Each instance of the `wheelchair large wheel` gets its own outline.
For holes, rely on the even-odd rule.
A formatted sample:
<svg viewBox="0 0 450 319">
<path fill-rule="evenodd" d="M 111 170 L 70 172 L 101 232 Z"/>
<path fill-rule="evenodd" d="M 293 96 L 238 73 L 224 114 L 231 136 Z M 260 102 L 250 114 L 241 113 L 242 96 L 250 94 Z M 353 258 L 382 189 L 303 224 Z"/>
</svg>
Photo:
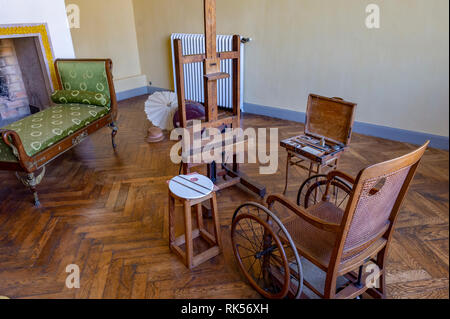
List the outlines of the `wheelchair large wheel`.
<svg viewBox="0 0 450 319">
<path fill-rule="evenodd" d="M 326 189 L 328 181 L 326 175 L 317 175 L 311 177 L 304 182 L 300 188 L 297 197 L 297 204 L 305 208 L 313 206 L 321 201 Z M 331 182 L 329 192 L 329 202 L 333 203 L 337 207 L 345 211 L 346 207 L 351 194 L 352 188 L 348 183 L 337 177 L 335 177 Z"/>
<path fill-rule="evenodd" d="M 234 254 L 242 272 L 252 287 L 264 297 L 270 299 L 281 299 L 287 297 L 300 298 L 303 287 L 303 276 L 300 258 L 292 238 L 278 217 L 262 205 L 255 203 L 248 203 L 239 207 L 234 213 L 231 234 Z"/>
</svg>

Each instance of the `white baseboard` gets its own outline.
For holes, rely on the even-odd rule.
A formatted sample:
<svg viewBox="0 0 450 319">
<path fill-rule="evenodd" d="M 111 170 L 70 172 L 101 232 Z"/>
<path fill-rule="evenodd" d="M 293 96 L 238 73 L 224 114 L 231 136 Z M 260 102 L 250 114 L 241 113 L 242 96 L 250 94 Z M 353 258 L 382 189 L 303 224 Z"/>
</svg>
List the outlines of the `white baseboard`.
<svg viewBox="0 0 450 319">
<path fill-rule="evenodd" d="M 115 79 L 114 80 L 114 84 L 117 95 L 118 93 L 129 91 L 148 86 L 147 79 L 146 75 L 139 75 L 135 76 L 125 78 Z"/>
</svg>

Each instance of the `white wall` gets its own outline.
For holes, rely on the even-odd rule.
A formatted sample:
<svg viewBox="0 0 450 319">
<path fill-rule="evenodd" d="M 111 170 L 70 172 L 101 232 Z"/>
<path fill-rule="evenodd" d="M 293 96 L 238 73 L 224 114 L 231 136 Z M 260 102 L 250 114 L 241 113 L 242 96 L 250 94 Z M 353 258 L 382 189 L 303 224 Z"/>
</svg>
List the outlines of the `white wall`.
<svg viewBox="0 0 450 319">
<path fill-rule="evenodd" d="M 0 0 L 0 24 L 44 23 L 47 23 L 54 52 L 55 58 L 74 58 L 75 56 L 70 31 L 68 24 L 64 0 Z"/>
</svg>

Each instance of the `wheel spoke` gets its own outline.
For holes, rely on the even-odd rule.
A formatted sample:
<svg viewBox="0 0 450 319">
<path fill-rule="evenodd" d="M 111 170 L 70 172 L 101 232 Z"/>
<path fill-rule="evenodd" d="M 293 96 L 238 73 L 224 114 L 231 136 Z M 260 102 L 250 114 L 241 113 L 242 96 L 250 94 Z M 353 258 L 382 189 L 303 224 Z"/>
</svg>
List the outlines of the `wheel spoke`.
<svg viewBox="0 0 450 319">
<path fill-rule="evenodd" d="M 344 198 L 337 207 L 340 208 L 341 206 L 344 202 L 349 196 L 348 192 Z"/>
<path fill-rule="evenodd" d="M 246 222 L 249 227 L 249 229 L 250 227 L 253 234 L 255 240 L 259 239 L 258 238 L 258 237 L 254 231 L 253 227 L 250 225 L 248 219 L 245 219 Z M 259 245 L 259 249 L 258 246 L 257 242 L 256 244 L 255 242 L 256 248 L 257 249 L 262 250 L 262 239 Z"/>
<path fill-rule="evenodd" d="M 323 196 L 324 192 L 321 187 L 323 185 L 319 185 L 318 188 L 322 196 Z"/>
<path fill-rule="evenodd" d="M 314 190 L 314 198 L 313 196 L 314 200 L 313 204 L 314 206 L 317 202 L 317 187 L 318 189 L 317 185 Z"/>
<path fill-rule="evenodd" d="M 239 225 L 240 229 L 241 227 L 242 233 L 238 232 L 236 232 L 237 234 L 248 241 L 254 250 L 255 253 L 258 252 L 259 249 L 254 244 L 248 237 L 243 235 L 245 232 L 240 224 Z"/>
<path fill-rule="evenodd" d="M 250 273 L 250 269 L 253 270 L 253 266 L 256 262 L 258 259 L 255 258 L 255 259 L 248 270 L 246 271 L 249 273 Z"/>
<path fill-rule="evenodd" d="M 241 260 L 247 259 L 251 257 L 252 257 L 256 258 L 254 254 L 252 254 L 244 257 L 240 257 Z"/>
<path fill-rule="evenodd" d="M 257 260 L 259 261 L 260 267 L 260 272 L 257 279 L 257 283 L 259 286 L 260 280 L 262 277 L 263 270 L 262 265 L 261 259 Z"/>
<path fill-rule="evenodd" d="M 237 244 L 237 246 L 243 248 L 248 251 L 252 253 L 254 255 L 256 254 L 254 253 L 258 253 L 251 250 L 244 246 Z"/>
<path fill-rule="evenodd" d="M 245 230 L 242 228 L 241 224 L 238 224 L 239 228 L 240 226 L 241 232 L 237 232 L 237 234 L 244 238 L 251 243 L 252 243 L 250 239 L 246 236 L 242 235 L 245 234 Z M 253 245 L 252 246 L 255 248 Z"/>
</svg>

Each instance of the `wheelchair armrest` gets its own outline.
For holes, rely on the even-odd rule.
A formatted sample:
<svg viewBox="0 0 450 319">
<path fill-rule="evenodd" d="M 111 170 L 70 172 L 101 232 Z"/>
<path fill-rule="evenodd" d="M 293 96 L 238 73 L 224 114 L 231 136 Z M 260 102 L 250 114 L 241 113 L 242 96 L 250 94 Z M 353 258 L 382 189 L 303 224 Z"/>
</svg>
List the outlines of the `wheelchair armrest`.
<svg viewBox="0 0 450 319">
<path fill-rule="evenodd" d="M 343 172 L 339 171 L 332 171 L 334 172 L 330 172 L 327 176 L 329 182 L 334 178 L 336 177 L 344 180 L 347 182 L 349 182 L 353 186 L 356 182 L 356 180 L 354 178 L 347 174 Z M 370 194 L 372 195 L 376 194 L 379 190 L 379 189 L 374 187 L 370 190 Z M 329 190 L 327 190 L 325 195 L 327 195 L 328 191 Z M 324 196 L 325 200 L 327 198 Z"/>
<path fill-rule="evenodd" d="M 268 197 L 267 202 L 270 210 L 276 201 L 278 202 L 287 208 L 292 211 L 301 218 L 310 224 L 324 231 L 338 233 L 341 229 L 341 225 L 327 222 L 319 218 L 308 213 L 307 211 L 296 205 L 291 201 L 282 195 L 277 195 L 272 195 Z"/>
<path fill-rule="evenodd" d="M 328 180 L 331 181 L 334 177 L 340 178 L 352 184 L 355 184 L 355 179 L 349 175 L 343 172 L 339 171 L 336 171 L 338 170 L 330 172 L 327 176 Z"/>
<path fill-rule="evenodd" d="M 328 201 L 330 200 L 329 191 L 330 186 L 332 181 L 335 179 L 341 179 L 346 182 L 350 183 L 352 185 L 347 185 L 353 190 L 353 186 L 356 182 L 354 178 L 347 174 L 343 172 L 336 170 L 327 174 L 327 186 L 322 198 L 323 201 Z"/>
</svg>

